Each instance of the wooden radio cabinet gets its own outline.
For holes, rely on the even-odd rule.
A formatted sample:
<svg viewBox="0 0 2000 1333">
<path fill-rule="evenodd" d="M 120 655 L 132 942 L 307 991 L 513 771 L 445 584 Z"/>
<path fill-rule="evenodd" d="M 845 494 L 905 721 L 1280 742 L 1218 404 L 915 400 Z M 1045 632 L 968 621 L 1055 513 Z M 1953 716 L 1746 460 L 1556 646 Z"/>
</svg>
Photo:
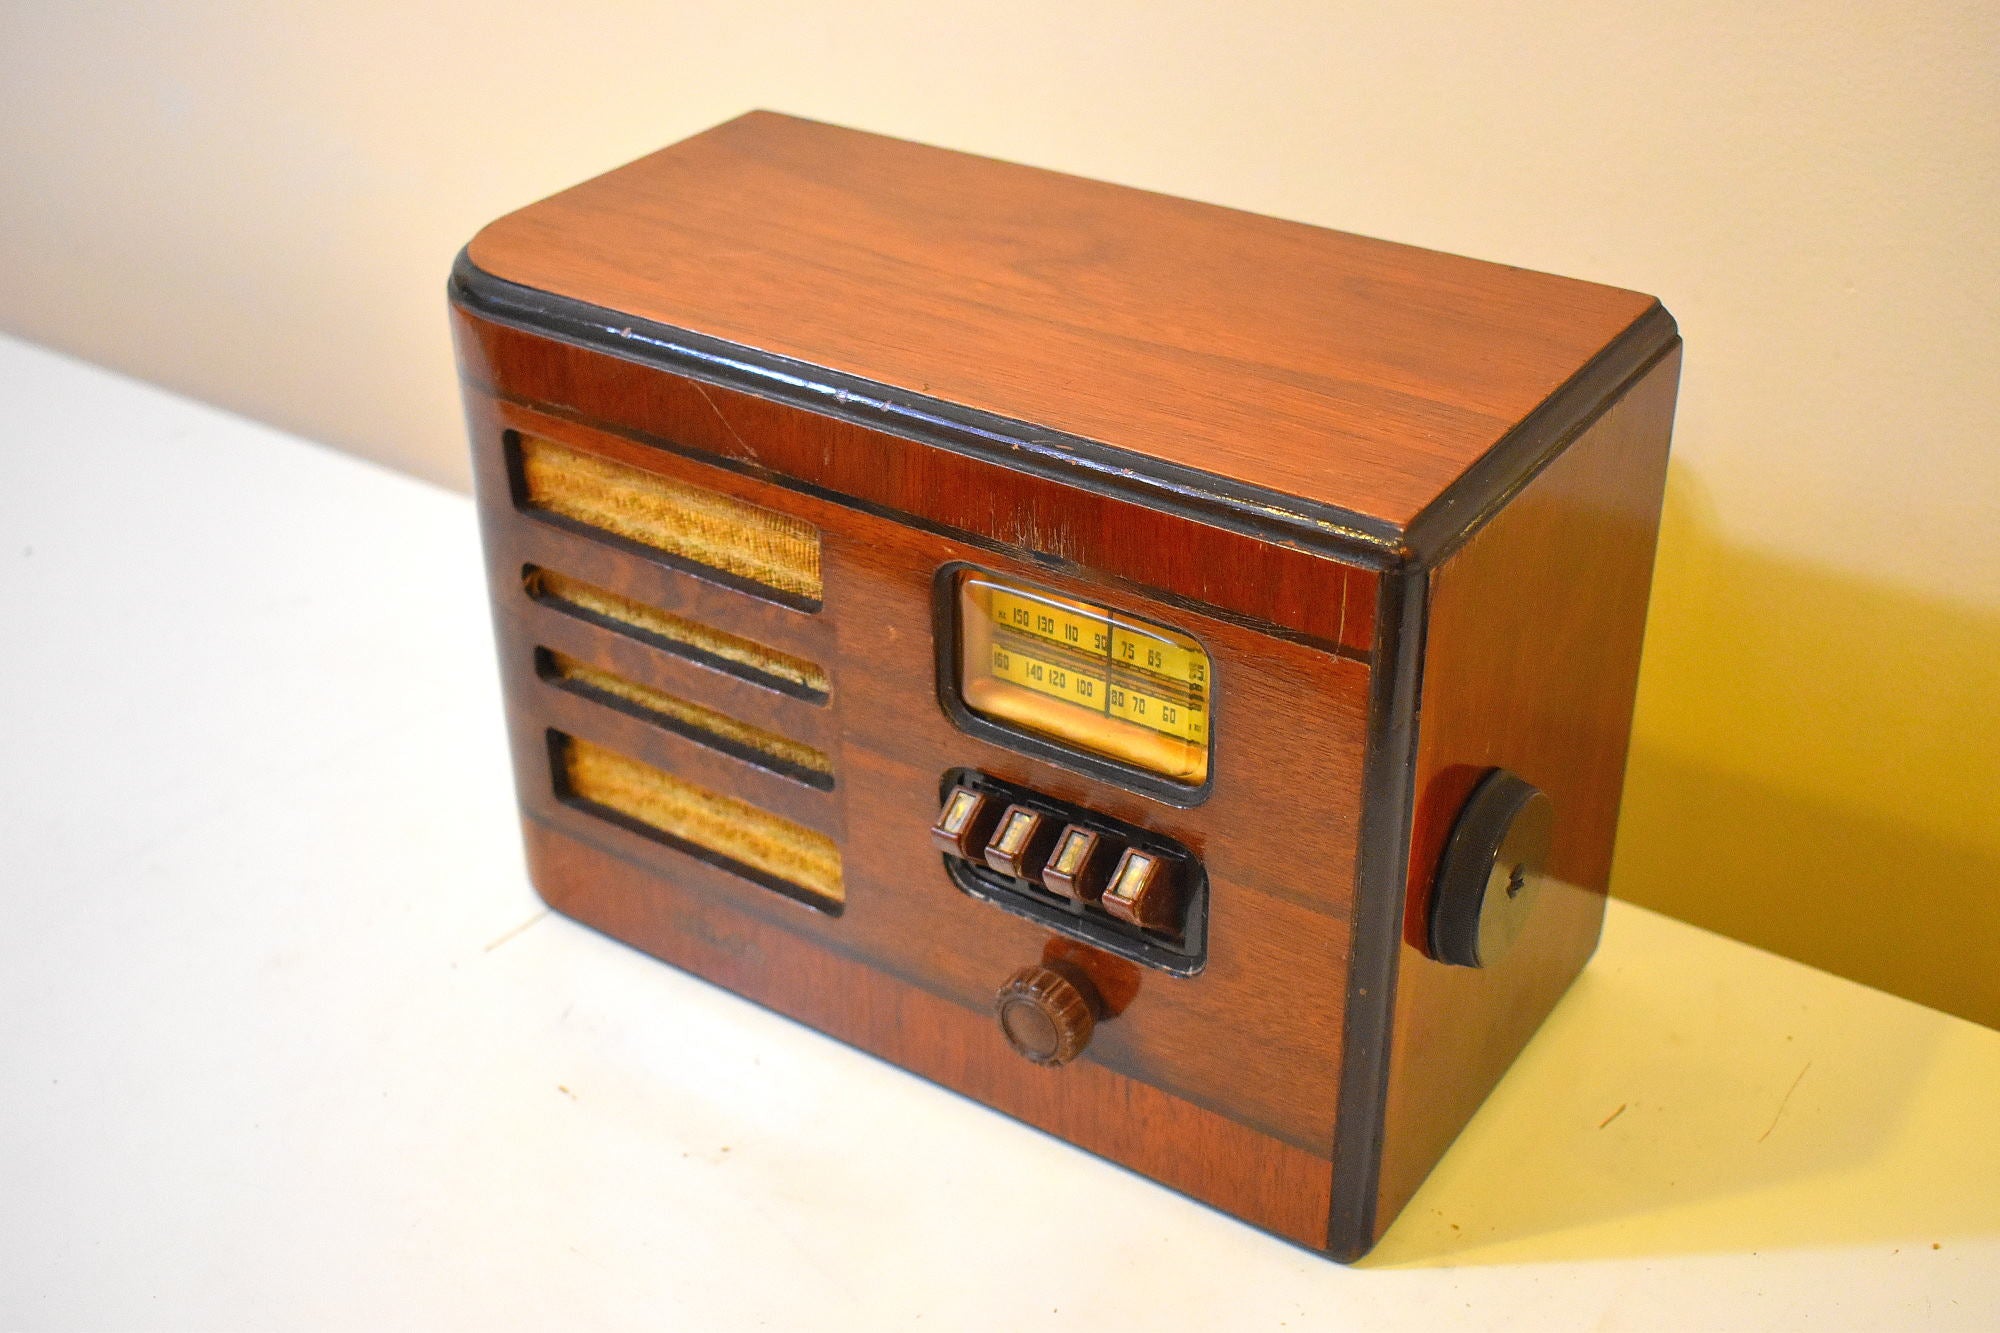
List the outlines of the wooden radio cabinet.
<svg viewBox="0 0 2000 1333">
<path fill-rule="evenodd" d="M 639 948 L 1306 1247 L 1351 1259 L 1376 1241 L 1582 966 L 1597 940 L 1619 802 L 1680 359 L 1675 323 L 1653 298 L 757 112 L 502 218 L 469 243 L 450 284 L 524 825 L 534 883 L 553 907 Z"/>
</svg>

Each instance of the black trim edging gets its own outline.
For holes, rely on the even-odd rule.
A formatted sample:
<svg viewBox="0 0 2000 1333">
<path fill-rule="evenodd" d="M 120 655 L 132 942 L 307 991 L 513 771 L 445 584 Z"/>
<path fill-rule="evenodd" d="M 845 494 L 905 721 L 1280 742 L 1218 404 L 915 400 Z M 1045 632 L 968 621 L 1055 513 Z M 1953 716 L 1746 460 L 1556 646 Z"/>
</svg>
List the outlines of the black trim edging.
<svg viewBox="0 0 2000 1333">
<path fill-rule="evenodd" d="M 1363 820 L 1357 852 L 1356 888 L 1340 1098 L 1334 1128 L 1334 1164 L 1327 1253 L 1349 1263 L 1372 1247 L 1382 1146 L 1395 987 L 1403 933 L 1420 687 L 1428 590 L 1427 573 L 1414 570 L 1383 575 L 1378 605 L 1376 669 L 1372 672 L 1370 718 L 1363 778 Z"/>
<path fill-rule="evenodd" d="M 660 324 L 500 279 L 478 268 L 462 250 L 454 263 L 448 289 L 452 302 L 482 318 L 722 387 L 741 391 L 1021 471 L 1268 540 L 1274 531 L 1303 548 L 1373 568 L 1394 566 L 1402 560 L 1402 534 L 1394 524 L 1338 507 L 1310 502 L 1074 436 L 664 324 Z"/>
</svg>

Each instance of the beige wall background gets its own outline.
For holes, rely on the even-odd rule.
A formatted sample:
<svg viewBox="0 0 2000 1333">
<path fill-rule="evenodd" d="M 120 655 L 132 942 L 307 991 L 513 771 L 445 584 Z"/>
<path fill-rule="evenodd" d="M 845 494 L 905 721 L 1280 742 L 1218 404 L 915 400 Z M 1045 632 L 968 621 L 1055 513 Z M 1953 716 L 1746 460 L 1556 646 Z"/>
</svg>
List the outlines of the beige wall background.
<svg viewBox="0 0 2000 1333">
<path fill-rule="evenodd" d="M 0 326 L 453 487 L 466 484 L 442 287 L 455 250 L 490 217 L 756 105 L 1370 234 L 1646 290 L 1666 299 L 1688 339 L 1682 409 L 1614 890 L 1632 899 L 1943 1008 L 2000 1025 L 2000 262 L 2000 6 L 1875 0 L 1852 4 L 1378 5 L 1142 3 L 548 4 L 485 0 L 477 4 L 9 4 L 0 9 Z"/>
</svg>

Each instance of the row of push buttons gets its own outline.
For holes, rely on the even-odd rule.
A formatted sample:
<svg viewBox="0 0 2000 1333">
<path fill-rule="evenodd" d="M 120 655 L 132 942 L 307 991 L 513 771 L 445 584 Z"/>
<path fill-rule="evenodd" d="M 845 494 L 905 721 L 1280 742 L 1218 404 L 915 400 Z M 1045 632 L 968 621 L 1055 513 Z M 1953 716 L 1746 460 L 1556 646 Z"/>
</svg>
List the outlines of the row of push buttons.
<svg viewBox="0 0 2000 1333">
<path fill-rule="evenodd" d="M 1100 908 L 1111 916 L 1150 931 L 1173 931 L 1180 918 L 1180 889 L 1174 861 L 1158 852 L 1127 844 L 1108 831 L 1065 820 L 1029 804 L 1009 803 L 995 793 L 957 784 L 948 793 L 930 835 L 936 845 L 948 855 L 987 866 L 995 872 L 1033 884 L 1074 903 Z"/>
</svg>

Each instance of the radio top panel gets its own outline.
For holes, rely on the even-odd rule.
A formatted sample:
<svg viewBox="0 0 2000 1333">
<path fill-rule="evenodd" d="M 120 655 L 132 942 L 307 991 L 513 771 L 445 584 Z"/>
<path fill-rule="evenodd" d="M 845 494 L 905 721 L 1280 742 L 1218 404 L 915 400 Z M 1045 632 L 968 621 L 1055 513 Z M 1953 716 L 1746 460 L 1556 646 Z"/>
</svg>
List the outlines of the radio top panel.
<svg viewBox="0 0 2000 1333">
<path fill-rule="evenodd" d="M 1651 296 L 995 161 L 771 113 L 756 111 L 493 222 L 471 241 L 465 259 L 477 274 L 606 312 L 600 337 L 636 356 L 685 355 L 690 365 L 753 373 L 780 397 L 792 389 L 777 358 L 794 360 L 822 410 L 914 428 L 969 426 L 967 447 L 996 443 L 1024 464 L 1107 472 L 1088 446 L 1115 450 L 1125 475 L 1097 479 L 1175 502 L 1249 508 L 1263 528 L 1382 563 L 1440 544 L 1471 518 L 1463 491 L 1487 456 L 1614 343 L 1663 344 L 1673 325 Z"/>
</svg>

